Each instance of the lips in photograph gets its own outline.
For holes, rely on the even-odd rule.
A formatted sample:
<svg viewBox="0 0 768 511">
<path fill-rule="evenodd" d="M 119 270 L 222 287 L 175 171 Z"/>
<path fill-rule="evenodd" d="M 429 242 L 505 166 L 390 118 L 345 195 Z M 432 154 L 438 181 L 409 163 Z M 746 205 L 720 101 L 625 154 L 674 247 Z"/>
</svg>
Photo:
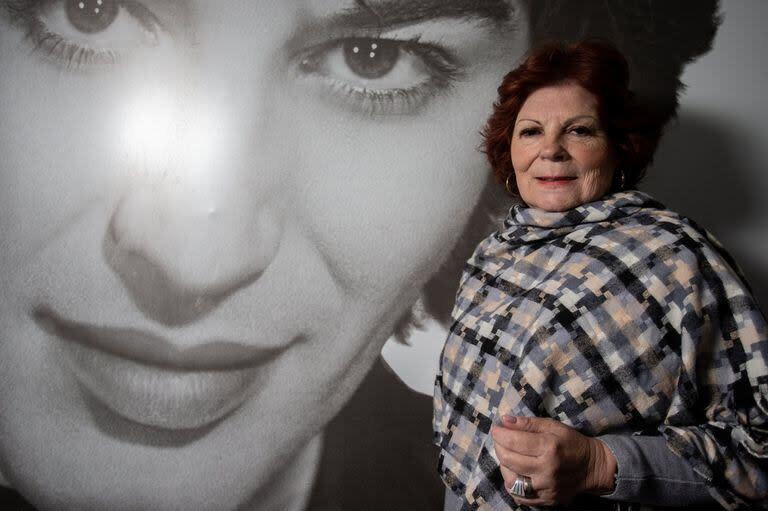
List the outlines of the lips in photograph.
<svg viewBox="0 0 768 511">
<path fill-rule="evenodd" d="M 230 341 L 216 340 L 199 344 L 194 347 L 181 350 L 168 340 L 154 334 L 131 328 L 106 327 L 72 321 L 61 317 L 48 307 L 41 306 L 34 309 L 33 318 L 38 326 L 56 338 L 65 356 L 66 364 L 85 391 L 99 402 L 120 416 L 141 424 L 169 429 L 187 429 L 204 427 L 232 412 L 247 399 L 268 371 L 269 363 L 287 348 L 257 348 Z"/>
</svg>

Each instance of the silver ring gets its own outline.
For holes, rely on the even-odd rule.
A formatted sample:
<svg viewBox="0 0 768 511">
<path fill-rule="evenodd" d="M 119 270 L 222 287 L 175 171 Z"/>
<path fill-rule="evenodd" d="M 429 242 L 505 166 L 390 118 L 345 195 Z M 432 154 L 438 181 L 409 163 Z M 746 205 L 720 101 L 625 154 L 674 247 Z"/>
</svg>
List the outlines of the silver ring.
<svg viewBox="0 0 768 511">
<path fill-rule="evenodd" d="M 534 496 L 534 492 L 531 479 L 530 477 L 522 475 L 518 475 L 513 484 L 509 489 L 510 493 L 515 496 L 525 498 L 530 498 Z"/>
</svg>

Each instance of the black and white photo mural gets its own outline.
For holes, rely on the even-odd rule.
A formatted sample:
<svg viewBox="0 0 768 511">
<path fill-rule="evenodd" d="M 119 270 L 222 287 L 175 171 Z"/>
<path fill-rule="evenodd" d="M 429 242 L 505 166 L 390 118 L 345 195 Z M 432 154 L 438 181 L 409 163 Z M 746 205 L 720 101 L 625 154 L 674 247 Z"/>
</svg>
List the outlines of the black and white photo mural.
<svg viewBox="0 0 768 511">
<path fill-rule="evenodd" d="M 490 176 L 479 134 L 495 98 L 497 84 L 535 42 L 605 37 L 629 57 L 635 90 L 651 112 L 671 122 L 644 189 L 712 229 L 741 261 L 763 304 L 768 300 L 768 205 L 764 119 L 768 110 L 758 90 L 766 81 L 762 52 L 768 40 L 756 27 L 767 15 L 763 1 L 529 0 L 0 0 L 0 509 L 73 510 L 442 510 L 444 489 L 436 471 L 437 449 L 431 445 L 431 398 L 427 395 L 463 264 L 478 241 L 494 230 L 511 202 Z M 388 365 L 379 355 L 388 340 Z"/>
</svg>

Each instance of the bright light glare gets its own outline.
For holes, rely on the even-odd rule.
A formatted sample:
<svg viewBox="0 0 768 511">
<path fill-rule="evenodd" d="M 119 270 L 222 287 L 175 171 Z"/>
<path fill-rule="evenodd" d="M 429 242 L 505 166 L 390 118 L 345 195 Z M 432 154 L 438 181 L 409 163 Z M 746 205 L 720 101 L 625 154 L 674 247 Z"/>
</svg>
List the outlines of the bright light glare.
<svg viewBox="0 0 768 511">
<path fill-rule="evenodd" d="M 221 122 L 216 108 L 197 97 L 175 95 L 172 91 L 156 90 L 144 92 L 127 103 L 118 120 L 120 152 L 127 158 L 129 178 L 153 181 L 181 179 L 188 184 L 201 184 L 211 178 L 210 173 L 215 167 L 213 161 L 217 150 L 221 149 Z"/>
<path fill-rule="evenodd" d="M 179 138 L 179 117 L 176 111 L 174 98 L 169 95 L 156 93 L 135 99 L 126 109 L 123 117 L 122 136 L 126 149 L 134 162 L 156 167 L 167 162 L 170 155 L 166 152 L 173 142 Z"/>
</svg>

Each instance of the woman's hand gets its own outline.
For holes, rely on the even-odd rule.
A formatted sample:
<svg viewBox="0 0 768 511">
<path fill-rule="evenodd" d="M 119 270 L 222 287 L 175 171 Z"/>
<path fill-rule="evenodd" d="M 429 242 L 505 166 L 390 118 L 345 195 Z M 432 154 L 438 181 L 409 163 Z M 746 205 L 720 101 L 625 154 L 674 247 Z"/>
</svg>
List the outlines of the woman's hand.
<svg viewBox="0 0 768 511">
<path fill-rule="evenodd" d="M 517 503 L 532 506 L 547 506 L 569 503 L 575 495 L 582 493 L 608 493 L 614 490 L 616 468 L 616 459 L 605 444 L 599 440 L 581 434 L 573 428 L 554 420 L 544 418 L 503 416 L 501 425 L 492 427 L 491 432 L 506 488 L 511 488 L 518 475 L 530 476 L 534 494 L 532 498 L 513 497 Z"/>
</svg>

